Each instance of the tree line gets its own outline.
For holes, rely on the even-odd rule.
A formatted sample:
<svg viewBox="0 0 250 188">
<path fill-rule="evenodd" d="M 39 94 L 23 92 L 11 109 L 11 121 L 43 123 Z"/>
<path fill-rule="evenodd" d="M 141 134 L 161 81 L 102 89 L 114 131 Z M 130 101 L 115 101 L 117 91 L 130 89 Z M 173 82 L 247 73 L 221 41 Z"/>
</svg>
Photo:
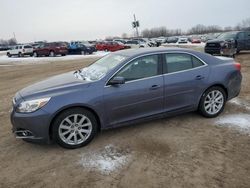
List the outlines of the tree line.
<svg viewBox="0 0 250 188">
<path fill-rule="evenodd" d="M 9 38 L 11 39 L 3 40 L 5 39 L 0 39 L 0 45 L 4 46 L 8 46 L 15 45 L 17 44 L 17 40 L 14 38 Z"/>
</svg>

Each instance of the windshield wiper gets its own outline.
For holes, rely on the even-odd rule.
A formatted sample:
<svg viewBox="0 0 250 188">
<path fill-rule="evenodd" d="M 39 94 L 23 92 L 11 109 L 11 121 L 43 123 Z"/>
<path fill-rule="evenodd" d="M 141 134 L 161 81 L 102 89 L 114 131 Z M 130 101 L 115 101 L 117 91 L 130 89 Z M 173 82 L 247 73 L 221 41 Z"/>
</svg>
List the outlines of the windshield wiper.
<svg viewBox="0 0 250 188">
<path fill-rule="evenodd" d="M 79 79 L 86 80 L 86 78 L 82 75 L 82 71 L 80 68 L 78 71 L 77 69 L 74 73 L 75 77 Z"/>
</svg>

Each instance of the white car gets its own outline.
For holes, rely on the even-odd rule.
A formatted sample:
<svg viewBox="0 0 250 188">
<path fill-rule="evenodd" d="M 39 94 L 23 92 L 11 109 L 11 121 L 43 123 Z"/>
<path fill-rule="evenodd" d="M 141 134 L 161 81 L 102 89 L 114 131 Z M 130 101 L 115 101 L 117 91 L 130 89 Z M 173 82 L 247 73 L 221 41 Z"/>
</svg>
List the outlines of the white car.
<svg viewBox="0 0 250 188">
<path fill-rule="evenodd" d="M 180 37 L 178 40 L 178 42 L 179 44 L 188 43 L 188 38 L 186 37 Z"/>
<path fill-rule="evenodd" d="M 18 46 L 14 46 L 9 50 L 7 52 L 7 56 L 9 57 L 18 55 L 19 57 L 23 57 L 24 55 L 28 55 L 33 56 L 33 47 L 30 45 L 16 45 Z"/>
<path fill-rule="evenodd" d="M 126 42 L 125 45 L 126 46 L 132 48 L 137 48 L 150 47 L 145 43 L 143 43 L 137 40 L 130 40 Z"/>
</svg>

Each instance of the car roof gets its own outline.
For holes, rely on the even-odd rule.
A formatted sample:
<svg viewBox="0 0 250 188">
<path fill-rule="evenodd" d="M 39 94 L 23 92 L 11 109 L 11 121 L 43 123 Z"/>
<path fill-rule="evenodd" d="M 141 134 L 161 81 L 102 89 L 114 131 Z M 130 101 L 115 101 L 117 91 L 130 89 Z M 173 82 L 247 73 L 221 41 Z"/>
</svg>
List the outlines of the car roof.
<svg viewBox="0 0 250 188">
<path fill-rule="evenodd" d="M 154 53 L 175 52 L 182 52 L 191 53 L 196 55 L 200 53 L 194 50 L 189 49 L 179 48 L 160 47 L 152 47 L 150 48 L 144 48 L 134 49 L 130 49 L 114 52 L 114 53 L 125 56 L 129 57 L 143 55 Z"/>
</svg>

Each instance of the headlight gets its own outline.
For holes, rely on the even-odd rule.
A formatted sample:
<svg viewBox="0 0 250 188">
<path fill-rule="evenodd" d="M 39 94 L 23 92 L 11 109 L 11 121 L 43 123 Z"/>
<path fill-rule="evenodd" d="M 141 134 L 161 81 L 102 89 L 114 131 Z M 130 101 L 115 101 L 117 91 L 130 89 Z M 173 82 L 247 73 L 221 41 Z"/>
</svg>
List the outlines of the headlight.
<svg viewBox="0 0 250 188">
<path fill-rule="evenodd" d="M 33 100 L 21 102 L 17 107 L 17 112 L 24 113 L 28 113 L 33 112 L 39 109 L 48 103 L 50 99 L 50 96 L 49 98 L 45 98 Z"/>
</svg>

